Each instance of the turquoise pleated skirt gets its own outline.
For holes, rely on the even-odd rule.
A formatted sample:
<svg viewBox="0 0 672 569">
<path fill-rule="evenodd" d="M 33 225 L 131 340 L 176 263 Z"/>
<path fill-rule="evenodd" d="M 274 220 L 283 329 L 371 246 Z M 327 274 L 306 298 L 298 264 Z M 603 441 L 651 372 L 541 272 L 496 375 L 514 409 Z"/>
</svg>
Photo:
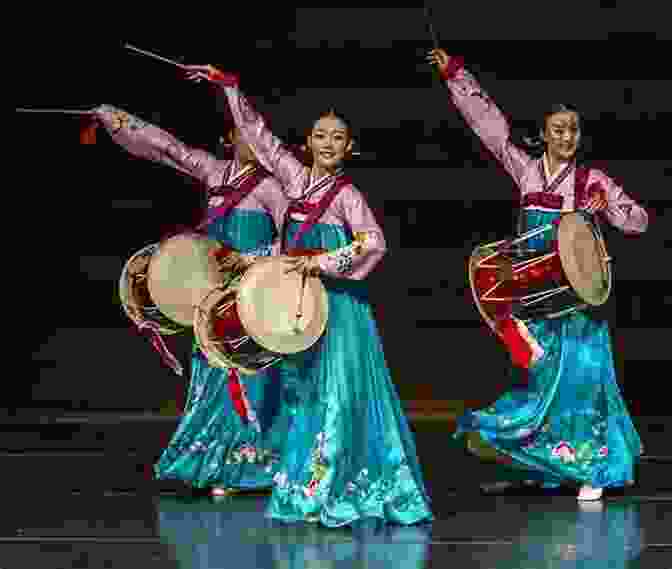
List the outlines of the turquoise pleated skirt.
<svg viewBox="0 0 672 569">
<path fill-rule="evenodd" d="M 430 501 L 426 492 L 413 438 L 388 369 L 364 282 L 341 279 L 323 278 L 329 300 L 329 318 L 326 332 L 316 346 L 301 354 L 288 358 L 281 367 L 283 400 L 291 417 L 286 444 L 275 475 L 272 496 L 266 513 L 269 517 L 287 522 L 318 521 L 329 527 L 342 526 L 364 518 L 377 518 L 386 522 L 408 525 L 431 520 Z M 331 250 L 345 246 L 352 242 L 352 236 L 340 225 L 317 224 L 303 236 L 298 246 Z M 293 223 L 288 227 L 289 239 L 296 233 L 299 224 Z"/>
<path fill-rule="evenodd" d="M 191 376 L 184 413 L 168 447 L 164 450 L 154 468 L 156 478 L 163 480 L 179 480 L 197 488 L 216 486 L 242 490 L 270 488 L 287 430 L 287 416 L 283 415 L 278 369 L 272 368 L 251 377 L 241 375 L 240 381 L 244 383 L 249 401 L 257 416 L 258 424 L 244 422 L 235 410 L 228 390 L 229 370 L 211 367 L 195 344 L 191 368 Z M 263 212 L 236 209 L 227 216 L 213 221 L 208 228 L 208 235 L 243 253 L 270 254 L 270 245 L 275 235 L 273 220 Z"/>
</svg>

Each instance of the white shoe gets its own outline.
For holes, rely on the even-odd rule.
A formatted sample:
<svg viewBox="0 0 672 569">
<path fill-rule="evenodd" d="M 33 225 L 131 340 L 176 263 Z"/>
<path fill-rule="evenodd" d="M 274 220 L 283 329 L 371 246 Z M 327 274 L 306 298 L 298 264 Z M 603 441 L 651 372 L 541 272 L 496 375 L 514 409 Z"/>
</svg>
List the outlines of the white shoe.
<svg viewBox="0 0 672 569">
<path fill-rule="evenodd" d="M 586 512 L 595 513 L 603 511 L 605 506 L 603 500 L 595 500 L 593 501 L 578 501 L 578 507 L 579 511 Z"/>
<path fill-rule="evenodd" d="M 580 501 L 591 501 L 600 500 L 602 496 L 603 492 L 603 488 L 594 488 L 588 485 L 583 485 L 580 490 L 577 499 Z"/>
</svg>

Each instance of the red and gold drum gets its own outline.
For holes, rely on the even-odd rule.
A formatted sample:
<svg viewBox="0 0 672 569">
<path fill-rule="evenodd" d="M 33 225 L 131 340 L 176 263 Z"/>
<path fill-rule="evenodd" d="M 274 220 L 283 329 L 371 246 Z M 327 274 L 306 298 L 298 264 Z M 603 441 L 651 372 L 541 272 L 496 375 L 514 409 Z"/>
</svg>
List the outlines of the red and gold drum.
<svg viewBox="0 0 672 569">
<path fill-rule="evenodd" d="M 561 216 L 558 222 L 545 225 L 527 232 L 518 237 L 476 247 L 469 260 L 468 270 L 472 293 L 479 312 L 491 328 L 496 331 L 498 321 L 511 316 L 527 321 L 537 318 L 552 318 L 604 304 L 610 295 L 612 280 L 610 261 L 601 231 L 595 220 L 580 212 L 571 212 Z M 528 245 L 548 232 L 557 232 L 556 237 L 547 240 L 551 245 L 547 250 L 541 251 Z"/>
<path fill-rule="evenodd" d="M 326 290 L 318 277 L 304 277 L 296 272 L 288 272 L 287 256 L 262 258 L 224 284 L 211 290 L 201 302 L 194 315 L 194 329 L 198 345 L 212 366 L 225 368 L 234 367 L 244 374 L 255 374 L 281 360 L 284 355 L 305 351 L 315 344 L 325 331 L 328 315 L 328 299 Z"/>
</svg>

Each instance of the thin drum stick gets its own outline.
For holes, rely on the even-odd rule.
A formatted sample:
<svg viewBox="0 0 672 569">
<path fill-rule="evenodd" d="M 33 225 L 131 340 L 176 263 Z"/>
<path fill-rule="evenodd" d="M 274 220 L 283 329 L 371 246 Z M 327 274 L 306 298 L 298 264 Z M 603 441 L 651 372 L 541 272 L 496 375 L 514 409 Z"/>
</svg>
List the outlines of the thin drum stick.
<svg viewBox="0 0 672 569">
<path fill-rule="evenodd" d="M 430 34 L 432 39 L 433 47 L 436 50 L 440 49 L 440 45 L 438 37 L 434 28 L 431 13 L 430 7 L 426 5 L 425 8 L 425 14 L 427 22 L 428 30 Z M 441 83 L 443 84 L 443 80 Z"/>
<path fill-rule="evenodd" d="M 94 114 L 94 111 L 88 110 L 89 111 L 82 110 L 60 109 L 36 109 L 20 108 L 16 108 L 16 112 L 35 113 L 55 113 L 66 114 L 85 115 L 89 115 Z"/>
<path fill-rule="evenodd" d="M 439 49 L 440 47 L 438 37 L 434 29 L 432 21 L 431 12 L 429 6 L 425 6 L 425 12 L 427 20 L 428 29 L 430 34 L 432 38 L 434 49 Z"/>
<path fill-rule="evenodd" d="M 125 44 L 124 47 L 125 48 L 139 53 L 176 66 L 181 69 L 185 69 L 188 67 L 185 65 L 177 62 L 152 53 L 135 47 L 129 44 Z M 354 156 L 359 156 L 361 153 L 358 151 L 353 151 L 352 154 Z M 227 147 L 231 147 L 234 145 L 225 144 L 223 145 Z M 220 142 L 222 142 L 222 138 L 220 138 Z"/>
<path fill-rule="evenodd" d="M 185 70 L 186 66 L 185 65 L 169 59 L 147 51 L 135 47 L 128 44 L 123 45 L 125 48 L 136 52 L 156 59 L 173 65 L 178 67 Z"/>
<path fill-rule="evenodd" d="M 305 291 L 307 277 L 305 273 L 302 276 L 302 280 L 300 290 L 299 302 L 296 315 L 296 321 L 294 327 L 294 332 L 298 334 L 302 331 L 299 327 L 299 322 L 303 314 L 303 302 Z"/>
</svg>

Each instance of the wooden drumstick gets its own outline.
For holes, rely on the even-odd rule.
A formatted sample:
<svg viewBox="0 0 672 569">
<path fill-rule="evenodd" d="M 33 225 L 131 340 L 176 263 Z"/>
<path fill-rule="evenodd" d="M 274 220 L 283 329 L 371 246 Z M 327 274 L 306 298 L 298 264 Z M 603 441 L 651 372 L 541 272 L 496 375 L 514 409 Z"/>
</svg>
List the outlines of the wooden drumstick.
<svg viewBox="0 0 672 569">
<path fill-rule="evenodd" d="M 434 49 L 440 49 L 440 45 L 438 37 L 435 31 L 433 26 L 432 19 L 431 10 L 429 6 L 425 6 L 425 15 L 428 28 L 432 41 Z"/>
<path fill-rule="evenodd" d="M 425 7 L 425 17 L 428 31 L 431 37 L 433 47 L 434 51 L 440 49 L 440 44 L 438 36 L 434 28 L 433 24 L 431 10 L 427 4 Z M 445 82 L 441 81 L 442 85 Z"/>
<path fill-rule="evenodd" d="M 124 48 L 131 50 L 146 56 L 151 57 L 163 62 L 171 64 L 180 68 L 180 69 L 184 69 L 188 66 L 175 61 L 153 53 L 145 50 L 140 49 L 129 44 L 124 44 Z"/>
<path fill-rule="evenodd" d="M 16 112 L 31 113 L 57 113 L 62 114 L 85 115 L 92 115 L 96 111 L 88 110 L 57 109 L 38 109 L 20 108 L 16 108 Z"/>
<path fill-rule="evenodd" d="M 303 301 L 307 276 L 305 272 L 303 272 L 302 277 L 302 281 L 300 291 L 299 302 L 296 315 L 296 322 L 294 326 L 294 332 L 298 334 L 302 331 L 299 327 L 299 322 L 302 316 L 302 311 Z"/>
</svg>

